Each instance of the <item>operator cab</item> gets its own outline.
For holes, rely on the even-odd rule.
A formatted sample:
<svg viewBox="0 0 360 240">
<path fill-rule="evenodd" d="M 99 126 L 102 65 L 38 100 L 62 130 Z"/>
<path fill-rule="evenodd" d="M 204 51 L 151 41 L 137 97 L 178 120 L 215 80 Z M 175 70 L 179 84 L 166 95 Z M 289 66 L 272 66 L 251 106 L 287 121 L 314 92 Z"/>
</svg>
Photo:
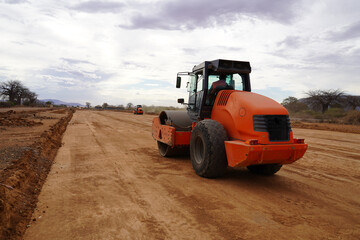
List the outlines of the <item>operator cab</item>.
<svg viewBox="0 0 360 240">
<path fill-rule="evenodd" d="M 195 66 L 194 67 L 192 72 L 178 72 L 177 83 L 176 87 L 180 89 L 181 81 L 181 76 L 189 76 L 190 78 L 187 87 L 189 93 L 188 108 L 187 107 L 188 113 L 192 121 L 196 121 L 211 117 L 211 111 L 217 95 L 222 90 L 230 90 L 251 91 L 249 74 L 251 71 L 250 63 L 248 62 L 234 61 L 218 59 L 213 61 L 207 61 Z M 184 99 L 179 99 L 178 103 L 184 103 Z"/>
</svg>

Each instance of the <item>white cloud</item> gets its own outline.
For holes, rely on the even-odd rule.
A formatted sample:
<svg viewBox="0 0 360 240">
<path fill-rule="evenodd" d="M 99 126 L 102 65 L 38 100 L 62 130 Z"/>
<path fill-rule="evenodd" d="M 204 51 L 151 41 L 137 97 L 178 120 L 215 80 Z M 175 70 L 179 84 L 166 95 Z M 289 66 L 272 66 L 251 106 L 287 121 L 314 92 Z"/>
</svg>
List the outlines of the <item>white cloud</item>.
<svg viewBox="0 0 360 240">
<path fill-rule="evenodd" d="M 275 3 L 263 0 L 249 1 L 228 0 L 197 1 L 191 4 L 187 1 L 60 1 L 0 1 L 0 79 L 18 79 L 33 91 L 37 92 L 40 98 L 56 98 L 66 101 L 88 101 L 95 105 L 105 102 L 116 105 L 131 102 L 138 104 L 177 105 L 176 98 L 187 98 L 186 89 L 174 89 L 176 73 L 180 71 L 190 71 L 195 64 L 220 58 L 250 61 L 253 71 L 251 75 L 253 90 L 271 96 L 280 102 L 287 92 L 301 98 L 307 90 L 316 88 L 329 89 L 340 88 L 352 94 L 360 94 L 359 84 L 360 46 L 358 14 L 360 5 L 358 1 L 289 1 L 275 1 Z"/>
</svg>

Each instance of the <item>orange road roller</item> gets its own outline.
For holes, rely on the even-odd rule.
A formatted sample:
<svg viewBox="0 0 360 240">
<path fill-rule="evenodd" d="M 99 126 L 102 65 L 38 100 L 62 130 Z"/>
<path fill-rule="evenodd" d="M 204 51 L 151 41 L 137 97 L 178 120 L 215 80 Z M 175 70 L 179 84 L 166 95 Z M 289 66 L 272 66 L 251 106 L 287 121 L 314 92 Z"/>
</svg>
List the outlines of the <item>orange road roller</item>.
<svg viewBox="0 0 360 240">
<path fill-rule="evenodd" d="M 153 119 L 152 130 L 152 136 L 157 142 L 160 155 L 164 157 L 169 157 L 180 152 L 189 149 L 191 162 L 196 174 L 202 177 L 213 178 L 222 176 L 226 171 L 227 167 L 246 167 L 252 172 L 265 175 L 273 175 L 285 164 L 293 163 L 302 157 L 306 151 L 308 146 L 304 143 L 304 139 L 297 139 L 293 137 L 288 111 L 279 103 L 267 97 L 251 92 L 250 79 L 251 66 L 249 62 L 219 59 L 212 61 L 206 61 L 193 67 L 192 72 L 179 72 L 177 76 L 176 87 L 180 89 L 182 76 L 188 78 L 187 88 L 189 93 L 188 103 L 184 103 L 184 99 L 178 99 L 178 103 L 187 104 L 187 111 L 162 111 L 159 116 Z"/>
<path fill-rule="evenodd" d="M 142 105 L 137 105 L 133 111 L 134 114 L 138 114 L 142 115 L 143 113 Z"/>
</svg>

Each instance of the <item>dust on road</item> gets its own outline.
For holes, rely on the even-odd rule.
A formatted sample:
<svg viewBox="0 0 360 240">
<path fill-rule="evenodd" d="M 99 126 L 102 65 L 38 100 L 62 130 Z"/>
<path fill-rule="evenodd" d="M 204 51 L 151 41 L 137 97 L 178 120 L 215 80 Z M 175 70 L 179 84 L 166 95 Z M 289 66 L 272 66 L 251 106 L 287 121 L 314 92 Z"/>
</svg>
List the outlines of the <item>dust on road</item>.
<svg viewBox="0 0 360 240">
<path fill-rule="evenodd" d="M 291 165 L 285 166 L 274 176 L 269 177 L 254 175 L 243 169 L 232 169 L 221 179 L 205 179 L 194 174 L 189 157 L 163 158 L 158 154 L 156 143 L 151 136 L 151 121 L 154 116 L 104 111 L 76 111 L 63 138 L 64 145 L 60 149 L 39 197 L 39 202 L 30 226 L 26 232 L 24 239 L 320 239 L 360 239 L 360 134 L 355 134 L 303 129 L 294 129 L 294 135 L 305 140 L 310 145 L 304 158 Z"/>
</svg>

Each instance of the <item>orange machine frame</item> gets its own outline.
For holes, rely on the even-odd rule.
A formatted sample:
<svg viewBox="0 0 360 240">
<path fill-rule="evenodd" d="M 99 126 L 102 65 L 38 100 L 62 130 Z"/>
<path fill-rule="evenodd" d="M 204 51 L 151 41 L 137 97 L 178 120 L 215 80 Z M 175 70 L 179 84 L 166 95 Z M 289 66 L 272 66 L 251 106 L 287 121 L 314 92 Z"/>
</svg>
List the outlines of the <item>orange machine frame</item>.
<svg viewBox="0 0 360 240">
<path fill-rule="evenodd" d="M 190 145 L 191 131 L 185 132 L 187 131 L 176 131 L 174 127 L 166 125 L 162 125 L 160 122 L 160 119 L 161 118 L 157 117 L 153 119 L 152 130 L 152 134 L 153 138 L 168 145 L 172 147 L 185 146 L 186 146 Z"/>
<path fill-rule="evenodd" d="M 289 164 L 294 162 L 299 159 L 303 156 L 307 149 L 307 144 L 296 143 L 290 144 L 277 144 L 255 145 L 251 145 L 248 143 L 241 141 L 236 140 L 234 141 L 225 141 L 225 145 L 228 163 L 229 166 L 234 167 L 243 167 L 256 164 L 269 164 L 273 163 L 284 164 Z"/>
<path fill-rule="evenodd" d="M 278 103 L 272 99 L 255 93 L 243 91 L 231 90 L 224 90 L 219 93 L 217 97 L 212 111 L 211 118 L 221 123 L 226 130 L 230 140 L 225 142 L 228 165 L 232 167 L 238 166 L 242 167 L 257 164 L 269 164 L 273 163 L 284 164 L 289 164 L 301 158 L 306 151 L 308 146 L 301 140 L 294 139 L 292 130 L 289 133 L 289 137 L 288 141 L 269 141 L 269 132 L 258 132 L 254 131 L 253 120 L 253 115 L 288 115 L 288 111 Z"/>
<path fill-rule="evenodd" d="M 308 145 L 304 143 L 303 139 L 294 139 L 292 130 L 289 133 L 289 139 L 285 141 L 269 141 L 269 132 L 260 132 L 254 130 L 252 117 L 257 114 L 288 115 L 287 110 L 271 99 L 255 93 L 232 90 L 224 90 L 219 93 L 216 99 L 212 110 L 211 119 L 217 121 L 223 125 L 227 132 L 229 139 L 225 144 L 228 165 L 232 167 L 244 167 L 256 164 L 269 164 L 273 163 L 284 164 L 290 164 L 301 158 L 307 150 Z M 175 127 L 167 125 L 162 125 L 159 117 L 153 118 L 152 131 L 152 135 L 155 140 L 162 142 L 172 147 L 185 146 L 190 146 L 191 131 L 176 131 Z M 196 123 L 194 121 L 191 128 L 195 127 Z"/>
</svg>

